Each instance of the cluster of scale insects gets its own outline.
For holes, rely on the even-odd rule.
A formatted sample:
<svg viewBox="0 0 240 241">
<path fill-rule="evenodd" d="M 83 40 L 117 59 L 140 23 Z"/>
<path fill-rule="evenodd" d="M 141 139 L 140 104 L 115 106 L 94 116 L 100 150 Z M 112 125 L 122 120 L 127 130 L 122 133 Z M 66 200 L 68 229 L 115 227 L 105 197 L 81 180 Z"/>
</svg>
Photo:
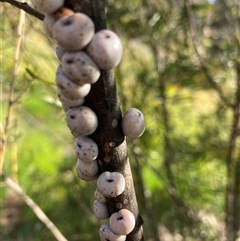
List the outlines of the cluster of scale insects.
<svg viewBox="0 0 240 241">
<path fill-rule="evenodd" d="M 125 241 L 127 236 L 135 227 L 135 218 L 131 211 L 124 208 L 110 215 L 106 203 L 106 199 L 116 197 L 123 193 L 125 189 L 125 178 L 120 172 L 110 172 L 106 171 L 100 174 L 97 161 L 98 153 L 98 145 L 88 136 L 95 132 L 98 126 L 98 117 L 90 108 L 84 105 L 85 98 L 91 90 L 91 85 L 98 81 L 101 74 L 101 70 L 110 70 L 117 66 L 121 61 L 123 49 L 120 39 L 115 33 L 107 29 L 96 32 L 93 21 L 86 15 L 64 7 L 64 0 L 31 0 L 36 10 L 45 14 L 43 23 L 47 34 L 57 42 L 56 55 L 60 63 L 57 70 L 56 77 L 57 94 L 59 99 L 66 114 L 66 122 L 72 134 L 76 139 L 74 148 L 77 158 L 76 170 L 78 175 L 82 180 L 96 182 L 97 188 L 94 194 L 95 199 L 93 210 L 96 216 L 100 219 L 109 219 L 109 222 L 102 225 L 99 231 L 101 241 Z M 133 138 L 141 137 L 145 129 L 145 123 L 143 114 L 137 108 L 130 108 L 123 117 L 122 122 L 122 128 L 124 135 Z"/>
</svg>

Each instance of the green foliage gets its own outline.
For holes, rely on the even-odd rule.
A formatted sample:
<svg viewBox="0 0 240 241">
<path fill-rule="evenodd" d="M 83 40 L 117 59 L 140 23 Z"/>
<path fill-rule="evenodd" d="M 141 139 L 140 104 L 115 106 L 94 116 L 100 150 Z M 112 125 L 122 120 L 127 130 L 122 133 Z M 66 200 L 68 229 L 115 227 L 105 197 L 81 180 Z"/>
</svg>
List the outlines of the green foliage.
<svg viewBox="0 0 240 241">
<path fill-rule="evenodd" d="M 144 226 L 146 240 L 157 240 L 158 234 L 153 232 L 153 226 L 160 230 L 163 226 L 173 235 L 178 234 L 183 236 L 185 240 L 220 240 L 219 228 L 222 224 L 224 216 L 224 205 L 226 178 L 226 168 L 225 164 L 231 124 L 230 113 L 208 81 L 199 63 L 190 36 L 187 16 L 183 1 L 137 1 L 109 0 L 107 16 L 109 28 L 115 31 L 121 36 L 124 46 L 124 56 L 120 65 L 115 71 L 122 111 L 124 112 L 131 107 L 139 108 L 145 115 L 147 127 L 143 136 L 137 140 L 127 140 L 129 152 L 140 210 L 145 222 Z M 69 240 L 97 240 L 100 223 L 94 216 L 92 210 L 94 185 L 84 183 L 77 178 L 75 171 L 76 158 L 73 149 L 74 140 L 66 126 L 64 114 L 57 100 L 54 82 L 55 74 L 58 63 L 54 55 L 54 43 L 45 36 L 42 24 L 28 15 L 26 19 L 24 44 L 21 50 L 21 66 L 14 89 L 16 97 L 20 96 L 20 103 L 16 104 L 9 134 L 6 158 L 6 174 L 12 176 L 12 147 L 16 142 L 18 146 L 18 177 L 19 183 L 30 197 L 37 203 Z M 211 75 L 231 102 L 236 87 L 232 81 L 235 77 L 234 62 L 237 56 L 234 35 L 236 13 L 233 1 L 229 1 L 229 5 L 224 16 L 225 6 L 220 1 L 212 5 L 203 0 L 193 5 L 194 18 L 200 42 L 204 45 L 204 59 Z M 1 32 L 3 37 L 1 56 L 3 60 L 1 75 L 3 92 L 2 115 L 6 116 L 7 102 L 14 64 L 15 43 L 18 20 L 18 10 L 4 4 L 1 8 Z M 9 232 L 6 227 L 11 223 L 5 224 L 4 240 L 53 240 L 53 236 L 26 205 L 20 204 L 24 214 Z M 1 192 L 3 217 L 7 212 L 7 194 L 5 186 Z M 166 107 L 168 119 L 163 115 Z M 189 221 L 186 215 L 196 218 Z M 214 217 L 215 223 L 207 220 Z M 231 18 L 226 23 L 226 16 Z M 167 148 L 166 139 L 170 143 Z"/>
</svg>

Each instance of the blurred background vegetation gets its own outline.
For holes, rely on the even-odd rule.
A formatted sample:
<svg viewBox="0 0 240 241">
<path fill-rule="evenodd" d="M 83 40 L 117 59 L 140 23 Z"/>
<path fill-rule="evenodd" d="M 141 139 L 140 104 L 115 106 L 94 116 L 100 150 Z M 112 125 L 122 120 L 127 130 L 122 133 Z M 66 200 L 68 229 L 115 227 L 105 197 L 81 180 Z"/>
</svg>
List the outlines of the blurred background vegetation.
<svg viewBox="0 0 240 241">
<path fill-rule="evenodd" d="M 235 199 L 235 231 L 239 230 L 240 214 L 239 174 L 240 162 L 240 127 L 233 128 L 236 118 L 233 114 L 237 104 L 239 84 L 239 37 L 240 3 L 236 0 L 194 0 L 190 8 L 189 0 L 107 0 L 107 15 L 108 27 L 121 37 L 124 47 L 124 54 L 121 64 L 116 68 L 115 73 L 122 112 L 131 107 L 139 108 L 145 115 L 147 127 L 143 136 L 135 140 L 128 139 L 128 148 L 140 211 L 144 221 L 145 240 L 168 241 L 226 241 L 225 235 L 226 201 L 230 184 L 234 185 Z M 45 35 L 42 22 L 5 3 L 1 3 L 0 11 L 1 15 L 1 111 L 2 129 L 6 124 L 6 116 L 10 117 L 7 133 L 4 173 L 20 185 L 23 189 L 42 209 L 68 240 L 81 240 L 88 241 L 99 240 L 98 230 L 102 222 L 95 218 L 92 209 L 95 186 L 80 180 L 75 173 L 76 158 L 73 149 L 74 140 L 65 124 L 64 113 L 57 100 L 55 83 L 55 71 L 59 63 L 55 56 L 55 43 Z M 55 240 L 51 233 L 22 200 L 1 182 L 1 230 L 2 240 L 8 241 Z M 11 90 L 13 90 L 11 113 L 8 115 Z M 230 149 L 233 137 L 235 141 L 234 149 Z M 15 52 L 20 41 L 19 55 Z"/>
</svg>

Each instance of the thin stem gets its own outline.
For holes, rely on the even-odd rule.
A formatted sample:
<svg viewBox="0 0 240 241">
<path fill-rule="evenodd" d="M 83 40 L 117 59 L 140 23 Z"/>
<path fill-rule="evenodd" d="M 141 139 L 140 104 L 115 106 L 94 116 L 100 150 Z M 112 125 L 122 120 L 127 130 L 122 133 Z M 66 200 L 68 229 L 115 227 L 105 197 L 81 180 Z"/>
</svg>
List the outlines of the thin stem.
<svg viewBox="0 0 240 241">
<path fill-rule="evenodd" d="M 17 110 L 17 117 L 15 118 L 16 126 L 14 130 L 14 140 L 11 146 L 11 162 L 12 178 L 14 182 L 18 184 L 18 145 L 17 141 L 18 129 L 19 107 Z"/>
<path fill-rule="evenodd" d="M 25 2 L 23 3 L 18 1 L 12 0 L 0 0 L 1 2 L 5 2 L 10 4 L 20 9 L 21 9 L 27 13 L 39 19 L 39 20 L 43 20 L 44 18 L 44 14 L 41 13 L 37 11 L 32 8 Z"/>
<path fill-rule="evenodd" d="M 5 122 L 5 124 L 2 131 L 2 136 L 1 140 L 2 144 L 0 155 L 0 174 L 3 173 L 4 163 L 4 157 L 6 149 L 7 141 L 7 137 L 10 126 L 10 122 L 11 120 L 14 103 L 15 103 L 14 98 L 14 88 L 15 84 L 19 71 L 21 61 L 20 54 L 21 47 L 23 40 L 23 32 L 25 21 L 25 13 L 22 9 L 19 12 L 19 21 L 17 29 L 17 36 L 15 49 L 14 58 L 14 64 L 11 82 L 10 83 L 10 88 L 8 98 L 8 104 L 6 117 Z"/>
<path fill-rule="evenodd" d="M 14 182 L 11 178 L 7 177 L 5 177 L 4 180 L 6 185 L 10 188 L 22 198 L 25 202 L 33 211 L 36 215 L 46 226 L 52 233 L 58 241 L 67 241 L 67 240 L 58 229 L 51 221 L 42 210 L 30 197 L 26 195 L 20 186 Z"/>
<path fill-rule="evenodd" d="M 236 186 L 239 177 L 234 174 L 239 172 L 235 169 L 240 166 L 240 160 L 239 155 L 235 152 L 237 152 L 237 145 L 238 131 L 240 127 L 240 63 L 236 62 L 236 69 L 237 75 L 236 82 L 237 90 L 236 88 L 235 102 L 233 112 L 232 130 L 231 131 L 229 141 L 229 146 L 228 153 L 226 159 L 227 171 L 227 175 L 228 181 L 226 191 L 226 234 L 229 241 L 234 241 L 237 235 L 239 219 L 237 215 L 238 211 L 236 211 L 240 209 L 239 202 L 238 205 L 236 201 L 239 197 L 239 187 Z"/>
</svg>

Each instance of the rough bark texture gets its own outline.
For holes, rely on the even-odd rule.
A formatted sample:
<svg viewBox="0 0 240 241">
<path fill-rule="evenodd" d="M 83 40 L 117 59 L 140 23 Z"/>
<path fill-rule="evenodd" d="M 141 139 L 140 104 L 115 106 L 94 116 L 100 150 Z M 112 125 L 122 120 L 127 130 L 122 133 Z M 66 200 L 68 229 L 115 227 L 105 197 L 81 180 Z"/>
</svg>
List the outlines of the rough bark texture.
<svg viewBox="0 0 240 241">
<path fill-rule="evenodd" d="M 107 204 L 110 214 L 124 208 L 126 208 L 132 212 L 136 219 L 136 224 L 135 228 L 127 237 L 126 241 L 138 241 L 143 240 L 143 234 L 142 227 L 143 221 L 139 214 L 130 165 L 128 157 L 125 139 L 121 127 L 122 114 L 121 113 L 116 87 L 113 70 L 110 71 L 102 71 L 100 79 L 94 84 L 93 84 L 90 92 L 86 99 L 85 105 L 89 106 L 97 115 L 99 124 L 97 129 L 92 136 L 91 136 L 98 145 L 99 149 L 98 163 L 100 167 L 100 172 L 109 171 L 116 171 L 121 173 L 125 176 L 126 186 L 125 191 L 119 196 L 115 198 L 107 198 Z M 76 12 L 81 12 L 86 14 L 94 21 L 96 32 L 102 29 L 106 29 L 105 8 L 104 0 L 83 0 L 79 1 L 75 0 L 67 0 L 65 4 L 68 7 L 72 9 Z"/>
</svg>

